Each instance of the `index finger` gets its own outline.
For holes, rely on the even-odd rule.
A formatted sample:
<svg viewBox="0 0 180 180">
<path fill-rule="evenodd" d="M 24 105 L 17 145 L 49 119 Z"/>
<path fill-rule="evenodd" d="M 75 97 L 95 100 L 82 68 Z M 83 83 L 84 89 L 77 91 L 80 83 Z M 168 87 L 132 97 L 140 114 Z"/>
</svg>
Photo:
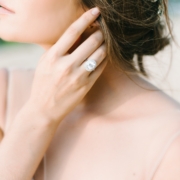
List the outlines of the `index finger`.
<svg viewBox="0 0 180 180">
<path fill-rule="evenodd" d="M 67 53 L 67 52 L 73 45 L 76 41 L 89 25 L 91 25 L 96 19 L 99 15 L 100 14 L 100 10 L 96 7 L 94 8 L 89 10 L 82 15 L 79 19 L 72 23 L 69 27 L 56 43 L 56 45 L 55 43 L 51 49 L 57 51 L 58 55 L 61 56 Z"/>
</svg>

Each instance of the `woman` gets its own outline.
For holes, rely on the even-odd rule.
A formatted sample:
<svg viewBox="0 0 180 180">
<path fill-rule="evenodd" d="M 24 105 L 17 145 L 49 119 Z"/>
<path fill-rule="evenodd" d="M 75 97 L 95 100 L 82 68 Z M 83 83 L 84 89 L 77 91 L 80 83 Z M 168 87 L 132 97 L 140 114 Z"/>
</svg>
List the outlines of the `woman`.
<svg viewBox="0 0 180 180">
<path fill-rule="evenodd" d="M 166 1 L 134 0 L 120 0 L 116 1 L 96 0 L 69 1 L 59 0 L 32 0 L 28 1 L 20 0 L 1 0 L 0 4 L 11 12 L 1 8 L 0 23 L 0 37 L 5 40 L 39 44 L 46 50 L 39 62 L 35 71 L 30 93 L 26 102 L 13 120 L 8 125 L 1 136 L 2 138 L 0 149 L 0 176 L 2 180 L 27 180 L 32 179 L 43 180 L 68 180 L 72 179 L 85 180 L 93 179 L 114 180 L 119 179 L 136 180 L 180 180 L 180 121 L 179 104 L 142 78 L 139 74 L 147 75 L 144 69 L 142 61 L 143 55 L 153 55 L 165 47 L 170 41 L 164 35 L 164 28 L 161 24 L 160 17 L 163 7 L 166 15 Z M 1 77 L 2 83 L 7 78 L 5 70 Z M 136 67 L 133 58 L 137 54 L 138 67 Z M 89 66 L 85 62 L 90 62 Z"/>
</svg>

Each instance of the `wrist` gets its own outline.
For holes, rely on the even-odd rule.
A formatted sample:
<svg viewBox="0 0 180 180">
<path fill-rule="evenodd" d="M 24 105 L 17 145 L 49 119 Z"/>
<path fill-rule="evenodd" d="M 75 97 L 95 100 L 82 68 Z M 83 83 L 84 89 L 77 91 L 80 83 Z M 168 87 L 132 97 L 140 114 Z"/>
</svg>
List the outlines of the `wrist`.
<svg viewBox="0 0 180 180">
<path fill-rule="evenodd" d="M 37 107 L 32 102 L 28 101 L 26 103 L 18 113 L 15 119 L 16 119 L 20 121 L 26 121 L 27 125 L 29 123 L 39 127 L 56 128 L 57 128 L 59 124 L 57 123 L 59 122 L 55 121 L 48 116 L 44 111 Z M 14 121 L 17 122 L 16 120 Z"/>
</svg>

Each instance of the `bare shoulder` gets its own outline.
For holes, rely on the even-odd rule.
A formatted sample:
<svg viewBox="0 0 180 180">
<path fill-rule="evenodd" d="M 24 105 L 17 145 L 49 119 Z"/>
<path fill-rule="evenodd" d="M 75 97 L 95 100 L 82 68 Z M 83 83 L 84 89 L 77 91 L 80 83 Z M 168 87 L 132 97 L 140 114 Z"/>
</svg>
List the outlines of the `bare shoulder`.
<svg viewBox="0 0 180 180">
<path fill-rule="evenodd" d="M 174 99 L 159 89 L 155 87 L 150 83 L 143 81 L 143 83 L 151 90 L 142 90 L 142 94 L 141 99 L 141 112 L 144 112 L 141 123 L 143 126 L 142 130 L 144 133 L 144 137 L 141 137 L 147 142 L 146 171 L 146 179 L 149 180 L 170 180 L 168 179 L 179 180 L 180 178 L 180 104 Z"/>
<path fill-rule="evenodd" d="M 161 113 L 161 115 L 165 114 L 168 112 L 172 114 L 178 114 L 178 110 L 180 110 L 180 103 L 171 97 L 162 90 L 155 86 L 151 83 L 141 78 L 139 78 L 138 81 L 141 87 L 140 86 L 142 97 L 141 99 L 144 106 L 143 110 L 144 109 L 145 109 L 151 114 L 156 114 Z"/>
<path fill-rule="evenodd" d="M 147 121 L 148 123 L 146 127 L 146 131 L 150 131 L 149 145 L 148 144 L 147 156 L 146 173 L 147 180 L 170 180 L 168 179 L 179 180 L 180 178 L 180 124 L 180 110 L 175 108 L 171 108 L 170 110 L 164 111 L 153 115 L 149 117 Z"/>
<path fill-rule="evenodd" d="M 175 180 L 179 180 L 180 178 L 180 130 L 174 134 L 168 142 L 161 153 L 156 164 L 152 175 L 150 180 L 171 180 L 169 179 Z"/>
</svg>

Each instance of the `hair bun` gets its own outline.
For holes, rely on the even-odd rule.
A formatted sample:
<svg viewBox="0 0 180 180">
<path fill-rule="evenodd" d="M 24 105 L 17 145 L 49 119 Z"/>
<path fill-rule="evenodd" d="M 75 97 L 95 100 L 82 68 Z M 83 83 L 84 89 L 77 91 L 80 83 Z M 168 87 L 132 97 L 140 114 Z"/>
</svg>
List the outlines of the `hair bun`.
<svg viewBox="0 0 180 180">
<path fill-rule="evenodd" d="M 83 4 L 87 7 L 91 8 L 95 6 L 99 7 L 101 14 L 98 19 L 99 24 L 102 31 L 104 35 L 107 48 L 107 52 L 111 62 L 113 63 L 121 69 L 135 72 L 139 72 L 146 76 L 146 73 L 143 66 L 143 55 L 155 55 L 158 51 L 162 50 L 165 46 L 169 44 L 169 38 L 165 37 L 164 36 L 165 27 L 161 24 L 159 16 L 161 15 L 163 6 L 163 11 L 167 24 L 169 24 L 169 20 L 167 8 L 167 0 L 158 0 L 154 2 L 151 0 L 120 0 L 116 1 L 108 0 L 100 0 L 102 1 L 94 0 L 82 0 Z M 133 61 L 134 54 L 138 55 L 138 59 L 139 71 L 136 68 Z"/>
</svg>

